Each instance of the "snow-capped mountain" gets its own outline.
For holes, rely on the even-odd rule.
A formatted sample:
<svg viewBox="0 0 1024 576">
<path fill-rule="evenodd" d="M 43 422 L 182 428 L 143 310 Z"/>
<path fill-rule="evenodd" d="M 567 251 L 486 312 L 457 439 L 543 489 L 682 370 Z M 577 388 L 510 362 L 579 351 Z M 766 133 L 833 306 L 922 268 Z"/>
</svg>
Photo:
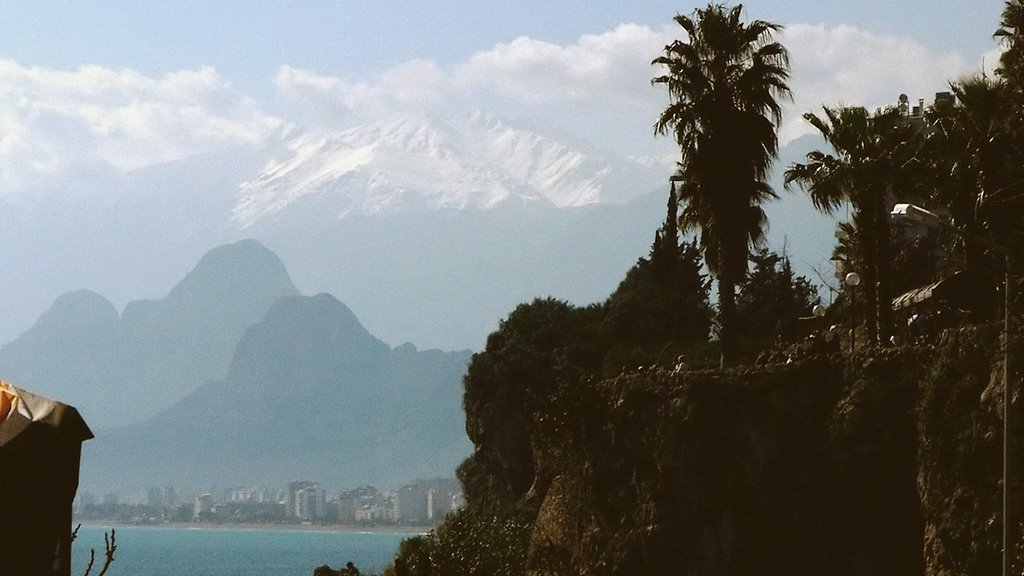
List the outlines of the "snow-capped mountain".
<svg viewBox="0 0 1024 576">
<path fill-rule="evenodd" d="M 542 295 L 586 304 L 607 297 L 636 258 L 644 254 L 664 211 L 664 193 L 640 203 L 633 201 L 664 187 L 668 169 L 606 154 L 567 138 L 550 136 L 521 124 L 474 113 L 454 120 L 409 115 L 333 132 L 287 127 L 261 147 L 235 149 L 122 172 L 82 167 L 81 173 L 26 193 L 0 196 L 0 228 L 5 232 L 0 281 L 0 342 L 11 341 L 27 328 L 63 293 L 85 289 L 101 294 L 118 308 L 138 299 L 159 299 L 209 249 L 247 238 L 258 240 L 282 257 L 302 294 L 329 292 L 351 307 L 374 333 L 395 346 L 407 340 L 421 347 L 476 348 L 516 304 Z"/>
<path fill-rule="evenodd" d="M 468 118 L 452 121 L 409 115 L 392 120 L 332 133 L 306 131 L 292 136 L 283 143 L 283 150 L 260 174 L 240 185 L 238 201 L 230 217 L 234 225 L 244 229 L 299 202 L 315 200 L 322 214 L 337 218 L 353 212 L 367 214 L 409 209 L 487 209 L 506 202 L 545 203 L 561 208 L 603 203 L 624 203 L 664 181 L 666 166 L 652 166 L 568 145 L 477 112 Z"/>
</svg>

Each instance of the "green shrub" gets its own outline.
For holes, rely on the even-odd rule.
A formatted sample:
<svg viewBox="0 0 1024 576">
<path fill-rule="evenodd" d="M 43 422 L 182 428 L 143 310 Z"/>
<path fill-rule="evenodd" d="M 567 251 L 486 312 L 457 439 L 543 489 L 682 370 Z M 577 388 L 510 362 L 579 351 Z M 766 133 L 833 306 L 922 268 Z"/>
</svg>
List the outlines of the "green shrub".
<svg viewBox="0 0 1024 576">
<path fill-rule="evenodd" d="M 402 541 L 396 561 L 402 563 L 407 567 L 409 576 L 520 576 L 523 572 L 530 532 L 530 522 L 527 514 L 519 513 L 497 516 L 462 509 L 450 515 L 442 526 L 430 534 Z"/>
</svg>

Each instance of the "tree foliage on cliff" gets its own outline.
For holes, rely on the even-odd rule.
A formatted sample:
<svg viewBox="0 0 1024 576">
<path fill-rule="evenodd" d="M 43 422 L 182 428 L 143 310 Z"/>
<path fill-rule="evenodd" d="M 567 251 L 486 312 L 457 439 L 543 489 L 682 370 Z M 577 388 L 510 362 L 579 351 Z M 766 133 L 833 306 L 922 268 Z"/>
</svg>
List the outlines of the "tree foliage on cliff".
<svg viewBox="0 0 1024 576">
<path fill-rule="evenodd" d="M 702 262 L 700 250 L 696 242 L 680 243 L 678 231 L 678 200 L 676 187 L 673 183 L 668 200 L 666 221 L 656 233 L 648 258 L 642 258 L 629 270 L 617 289 L 606 301 L 603 328 L 612 342 L 624 345 L 647 345 L 673 341 L 699 341 L 707 338 L 711 327 L 712 311 L 709 301 L 710 283 L 701 270 Z"/>
<path fill-rule="evenodd" d="M 484 351 L 474 355 L 464 380 L 464 402 L 468 433 L 477 450 L 458 469 L 471 513 L 460 522 L 490 522 L 514 509 L 536 510 L 557 474 L 578 465 L 578 455 L 588 450 L 593 432 L 605 428 L 598 415 L 605 409 L 593 383 L 601 379 L 655 365 L 674 369 L 679 351 L 706 351 L 714 311 L 709 302 L 710 282 L 702 271 L 701 251 L 696 242 L 679 242 L 675 187 L 669 197 L 665 222 L 657 232 L 648 257 L 639 259 L 612 295 L 601 305 L 578 307 L 549 297 L 518 306 L 489 338 Z M 742 320 L 751 327 L 750 338 L 761 343 L 784 331 L 791 333 L 797 316 L 807 314 L 816 297 L 808 280 L 795 276 L 787 259 L 763 249 L 754 256 L 755 265 L 739 300 Z M 691 354 L 686 361 L 700 361 Z"/>
<path fill-rule="evenodd" d="M 617 374 L 623 364 L 654 363 L 668 349 L 679 350 L 704 343 L 708 337 L 712 318 L 708 280 L 702 272 L 701 253 L 695 243 L 679 243 L 676 189 L 671 188 L 664 223 L 656 233 L 648 258 L 640 258 L 611 296 L 603 304 L 579 307 L 549 297 L 516 307 L 489 337 L 484 351 L 474 355 L 464 380 L 464 403 L 468 434 L 477 449 L 457 470 L 470 506 L 501 510 L 526 497 L 542 497 L 575 426 L 583 416 L 580 398 L 580 384 L 592 378 Z M 671 354 L 661 360 L 672 361 Z"/>
<path fill-rule="evenodd" d="M 600 366 L 601 352 L 599 325 L 601 309 L 596 306 L 580 308 L 548 297 L 518 306 L 489 337 L 484 351 L 474 355 L 464 380 L 464 405 L 467 421 L 467 433 L 478 449 L 457 471 L 470 504 L 490 507 L 507 505 L 524 496 L 537 479 L 537 414 L 543 411 L 563 409 L 552 404 L 559 387 L 565 382 L 576 381 L 586 373 L 593 373 Z"/>
<path fill-rule="evenodd" d="M 678 176 L 681 182 L 680 195 L 685 204 L 680 222 L 685 230 L 698 230 L 706 263 L 718 282 L 722 365 L 736 361 L 737 325 L 735 314 L 735 287 L 741 284 L 747 268 L 749 246 L 762 243 L 766 219 L 761 205 L 776 195 L 766 180 L 778 147 L 776 128 L 781 120 L 781 99 L 788 98 L 788 51 L 772 38 L 782 27 L 762 20 L 742 22 L 742 4 L 731 8 L 710 3 L 706 8 L 694 10 L 692 17 L 679 14 L 674 18 L 687 38 L 673 41 L 653 63 L 665 71 L 651 82 L 666 87 L 671 101 L 653 126 L 656 134 L 672 133 L 680 149 Z"/>
<path fill-rule="evenodd" d="M 753 266 L 742 289 L 737 298 L 737 313 L 740 324 L 745 327 L 743 335 L 752 345 L 754 349 L 763 349 L 779 339 L 786 343 L 794 341 L 798 335 L 798 318 L 809 316 L 812 308 L 819 300 L 814 286 L 805 278 L 794 273 L 789 258 L 762 248 L 752 255 Z"/>
<path fill-rule="evenodd" d="M 498 515 L 468 508 L 457 511 L 447 518 L 444 524 L 428 535 L 416 537 L 403 541 L 400 547 L 396 565 L 401 565 L 404 572 L 394 570 L 384 573 L 396 576 L 518 576 L 523 574 L 529 541 L 530 519 L 521 513 L 505 513 Z"/>
</svg>

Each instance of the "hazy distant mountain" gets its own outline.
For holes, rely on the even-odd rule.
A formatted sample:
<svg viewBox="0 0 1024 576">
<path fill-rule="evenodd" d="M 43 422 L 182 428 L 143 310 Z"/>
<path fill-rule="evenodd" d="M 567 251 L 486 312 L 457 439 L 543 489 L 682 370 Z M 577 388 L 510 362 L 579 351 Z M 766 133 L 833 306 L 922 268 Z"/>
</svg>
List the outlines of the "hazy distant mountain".
<svg viewBox="0 0 1024 576">
<path fill-rule="evenodd" d="M 408 344 L 392 349 L 369 334 L 348 308 L 327 294 L 310 297 L 290 297 L 279 300 L 268 312 L 264 320 L 246 331 L 238 346 L 225 380 L 205 385 L 172 408 L 140 424 L 101 435 L 87 444 L 82 467 L 82 490 L 127 490 L 167 484 L 199 487 L 261 484 L 279 486 L 290 480 L 306 478 L 341 487 L 367 483 L 395 487 L 418 477 L 449 476 L 470 451 L 461 408 L 461 378 L 471 354 L 467 352 L 420 351 Z"/>
<path fill-rule="evenodd" d="M 62 295 L 38 321 L 19 338 L 0 348 L 0 375 L 22 387 L 75 404 L 92 426 L 99 428 L 139 421 L 170 406 L 204 383 L 223 378 L 242 332 L 260 320 L 275 300 L 297 292 L 279 258 L 255 241 L 245 241 L 211 250 L 163 299 L 131 302 L 120 316 L 112 304 L 94 292 L 80 291 Z"/>
<path fill-rule="evenodd" d="M 261 241 L 286 260 L 297 284 L 303 292 L 328 291 L 353 308 L 374 334 L 393 344 L 409 340 L 423 347 L 479 349 L 499 319 L 521 301 L 549 295 L 586 304 L 606 297 L 639 255 L 645 254 L 664 212 L 667 191 L 651 192 L 664 186 L 667 172 L 576 144 L 569 144 L 478 113 L 458 122 L 413 116 L 328 134 L 295 134 L 261 174 L 242 185 L 230 223 Z"/>
<path fill-rule="evenodd" d="M 645 255 L 663 215 L 671 166 L 617 157 L 540 127 L 481 115 L 446 120 L 411 115 L 331 133 L 288 129 L 264 147 L 189 158 L 126 173 L 88 171 L 29 191 L 0 191 L 0 227 L 5 231 L 0 278 L 0 341 L 12 340 L 35 321 L 60 294 L 85 288 L 104 296 L 119 310 L 134 300 L 159 298 L 210 248 L 247 238 L 257 239 L 287 262 L 293 281 L 302 293 L 329 292 L 352 308 L 371 332 L 392 346 L 409 340 L 422 348 L 479 349 L 499 319 L 521 301 L 548 295 L 583 304 L 606 298 L 638 256 Z M 788 237 L 788 252 L 797 268 L 827 263 L 831 225 L 824 226 L 802 194 L 783 194 L 783 201 L 768 207 L 774 247 Z"/>
<path fill-rule="evenodd" d="M 7 305 L 0 310 L 0 339 L 14 339 L 62 293 L 86 288 L 103 295 L 119 309 L 140 298 L 158 298 L 210 248 L 246 238 L 255 238 L 287 261 L 293 280 L 303 293 L 330 292 L 353 308 L 374 334 L 393 345 L 409 340 L 422 347 L 479 348 L 500 317 L 521 300 L 548 294 L 579 301 L 603 298 L 647 247 L 663 213 L 664 198 L 630 206 L 623 203 L 647 195 L 665 181 L 664 171 L 482 115 L 455 120 L 411 116 L 331 134 L 289 130 L 264 148 L 189 158 L 128 173 L 84 173 L 40 189 L 0 195 L 0 224 L 7 238 L 0 254 L 0 295 Z"/>
<path fill-rule="evenodd" d="M 327 291 L 350 306 L 371 332 L 394 346 L 408 340 L 423 348 L 481 349 L 488 333 L 496 329 L 498 321 L 520 303 L 547 295 L 583 304 L 605 299 L 640 255 L 646 255 L 658 225 L 664 219 L 666 194 L 654 193 L 628 205 L 594 205 L 572 208 L 532 205 L 429 212 L 404 211 L 370 215 L 354 213 L 331 225 L 302 227 L 300 218 L 281 226 L 261 226 L 250 231 L 289 264 L 293 279 L 302 292 Z"/>
</svg>

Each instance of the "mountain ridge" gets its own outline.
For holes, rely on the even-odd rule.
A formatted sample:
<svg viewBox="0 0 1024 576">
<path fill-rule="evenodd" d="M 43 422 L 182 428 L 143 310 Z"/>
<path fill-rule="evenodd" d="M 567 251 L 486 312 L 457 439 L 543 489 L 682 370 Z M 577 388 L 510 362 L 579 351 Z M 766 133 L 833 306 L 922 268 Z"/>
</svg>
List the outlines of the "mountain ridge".
<svg viewBox="0 0 1024 576">
<path fill-rule="evenodd" d="M 573 207 L 602 202 L 622 203 L 635 196 L 620 186 L 627 182 L 645 182 L 652 185 L 662 177 L 659 170 L 636 162 L 561 143 L 538 134 L 524 130 L 478 112 L 465 119 L 453 121 L 413 115 L 338 132 L 303 132 L 285 142 L 287 152 L 270 163 L 262 173 L 241 185 L 231 221 L 243 230 L 261 219 L 272 216 L 303 197 L 328 194 L 334 197 L 334 217 L 340 218 L 351 212 L 374 213 L 418 206 L 433 209 L 490 208 L 507 201 L 546 202 L 558 207 Z"/>
<path fill-rule="evenodd" d="M 140 420 L 168 406 L 205 381 L 222 377 L 240 334 L 259 319 L 276 299 L 297 292 L 278 257 L 255 241 L 243 241 L 214 249 L 163 299 L 131 302 L 120 315 L 109 301 L 92 291 L 77 291 L 60 296 L 36 324 L 17 339 L 0 348 L 0 374 L 24 388 L 74 404 L 93 426 L 99 428 Z"/>
<path fill-rule="evenodd" d="M 468 351 L 419 350 L 409 342 L 393 349 L 366 329 L 351 308 L 329 294 L 299 295 L 279 257 L 257 241 L 247 240 L 211 249 L 163 298 L 133 302 L 120 314 L 108 299 L 86 289 L 61 295 L 28 332 L 0 349 L 0 374 L 16 385 L 76 406 L 97 435 L 83 447 L 81 489 L 94 492 L 137 491 L 153 486 L 277 485 L 299 478 L 319 478 L 338 486 L 369 484 L 397 487 L 418 477 L 451 476 L 470 450 L 461 409 L 461 379 L 472 353 Z"/>
<path fill-rule="evenodd" d="M 332 170 L 330 153 L 311 161 L 288 147 L 304 139 L 338 143 L 346 131 L 322 132 L 291 126 L 259 146 L 182 159 L 129 172 L 88 172 L 35 193 L 0 195 L 0 223 L 9 238 L 0 254 L 0 296 L 9 304 L 0 311 L 0 341 L 11 341 L 33 324 L 59 295 L 85 287 L 103 295 L 121 311 L 132 301 L 160 299 L 210 248 L 252 237 L 287 261 L 292 279 L 302 294 L 329 292 L 353 308 L 370 331 L 393 346 L 409 340 L 424 348 L 479 349 L 499 318 L 520 302 L 547 295 L 586 305 L 608 296 L 637 257 L 644 255 L 663 216 L 670 164 L 621 158 L 526 120 L 510 120 L 481 113 L 453 118 L 395 117 L 391 134 L 382 126 L 351 126 L 347 137 L 353 146 L 375 146 L 377 167 L 363 162 L 357 170 Z M 828 266 L 828 247 L 818 240 L 834 231 L 830 219 L 817 214 L 804 194 L 782 194 L 782 200 L 765 206 L 772 225 L 768 239 L 777 251 L 786 245 L 799 272 L 811 278 L 814 267 Z M 307 167 L 324 166 L 323 178 L 306 187 L 301 178 L 274 192 L 256 185 L 273 167 L 290 160 Z M 412 304 L 414 295 L 431 295 Z"/>
<path fill-rule="evenodd" d="M 365 330 L 349 308 L 328 294 L 286 296 L 276 301 L 262 321 L 250 327 L 240 339 L 226 378 L 200 386 L 174 406 L 139 423 L 102 434 L 85 446 L 81 481 L 84 490 L 137 490 L 150 486 L 281 485 L 298 478 L 317 478 L 337 486 L 368 484 L 398 486 L 417 477 L 450 476 L 470 449 L 461 412 L 461 376 L 469 360 L 470 352 L 418 351 L 411 343 L 392 349 Z"/>
</svg>

